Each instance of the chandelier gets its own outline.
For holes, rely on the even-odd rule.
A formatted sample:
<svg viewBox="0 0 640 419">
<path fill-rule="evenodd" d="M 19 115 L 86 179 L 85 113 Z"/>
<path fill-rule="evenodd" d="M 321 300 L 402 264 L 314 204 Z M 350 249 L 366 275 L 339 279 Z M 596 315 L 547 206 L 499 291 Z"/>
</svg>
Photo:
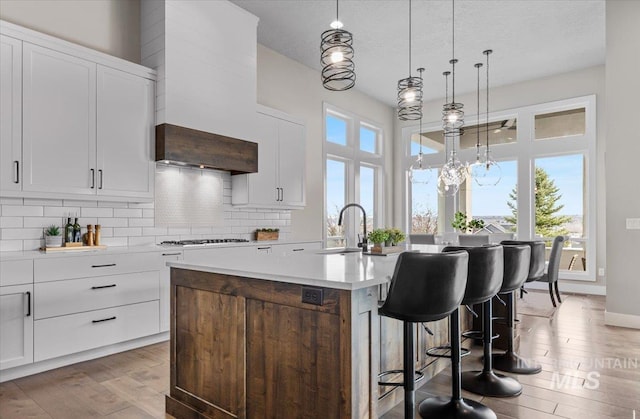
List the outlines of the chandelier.
<svg viewBox="0 0 640 419">
<path fill-rule="evenodd" d="M 352 88 L 355 84 L 356 77 L 355 72 L 355 66 L 353 61 L 354 51 L 352 46 L 353 42 L 353 37 L 351 33 L 343 29 L 343 25 L 339 18 L 339 0 L 336 0 L 336 20 L 330 24 L 332 29 L 323 32 L 321 36 L 321 58 L 322 70 L 321 75 L 324 88 L 334 91 L 344 91 Z"/>
</svg>

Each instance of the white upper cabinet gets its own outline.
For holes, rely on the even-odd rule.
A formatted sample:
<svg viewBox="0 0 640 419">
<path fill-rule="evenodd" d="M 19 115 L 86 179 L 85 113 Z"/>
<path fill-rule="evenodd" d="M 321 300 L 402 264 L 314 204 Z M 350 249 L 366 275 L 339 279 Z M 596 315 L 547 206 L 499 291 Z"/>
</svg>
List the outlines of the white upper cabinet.
<svg viewBox="0 0 640 419">
<path fill-rule="evenodd" d="M 153 81 L 103 66 L 97 66 L 97 171 L 96 186 L 98 195 L 110 195 L 153 198 L 152 182 L 154 169 L 151 147 L 153 139 L 154 115 L 154 85 Z"/>
<path fill-rule="evenodd" d="M 1 127 L 0 192 L 2 196 L 110 200 L 149 201 L 153 199 L 154 172 L 155 165 L 152 150 L 154 135 L 154 119 L 155 71 L 138 65 L 0 20 L 1 40 Z"/>
<path fill-rule="evenodd" d="M 156 124 L 167 123 L 254 142 L 255 127 L 252 119 L 255 114 L 257 91 L 257 30 L 258 18 L 228 1 L 172 0 L 141 0 L 141 25 L 142 63 L 159 71 Z"/>
<path fill-rule="evenodd" d="M 21 187 L 22 175 L 21 167 L 22 157 L 21 153 L 22 139 L 22 42 L 16 39 L 0 35 L 0 191 L 19 191 Z"/>
<path fill-rule="evenodd" d="M 260 110 L 257 114 L 256 121 L 258 136 L 258 173 L 232 176 L 232 205 L 273 208 L 288 208 L 293 209 L 305 207 L 305 127 L 294 119 L 279 111 L 260 106 Z"/>
<path fill-rule="evenodd" d="M 23 103 L 23 115 L 24 191 L 77 194 L 84 195 L 96 194 L 96 64 L 85 60 L 25 42 L 23 49 L 24 62 Z"/>
</svg>

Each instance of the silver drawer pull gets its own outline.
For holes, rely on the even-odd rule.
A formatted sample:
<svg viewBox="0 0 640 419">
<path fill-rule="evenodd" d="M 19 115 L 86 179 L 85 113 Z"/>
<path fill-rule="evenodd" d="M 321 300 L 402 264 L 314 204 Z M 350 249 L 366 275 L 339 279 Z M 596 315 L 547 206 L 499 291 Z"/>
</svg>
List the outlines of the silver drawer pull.
<svg viewBox="0 0 640 419">
<path fill-rule="evenodd" d="M 98 268 L 109 267 L 113 267 L 117 265 L 114 263 L 111 264 L 107 264 L 95 265 L 90 266 L 93 268 Z"/>
<path fill-rule="evenodd" d="M 178 256 L 182 254 L 178 252 L 176 253 L 162 253 L 162 256 Z"/>
<path fill-rule="evenodd" d="M 107 318 L 98 320 L 93 320 L 92 323 L 99 323 L 114 320 L 116 319 L 116 316 L 115 316 Z"/>
<path fill-rule="evenodd" d="M 91 289 L 94 290 L 108 288 L 116 287 L 116 284 L 109 284 L 111 285 L 96 286 L 92 286 Z"/>
</svg>

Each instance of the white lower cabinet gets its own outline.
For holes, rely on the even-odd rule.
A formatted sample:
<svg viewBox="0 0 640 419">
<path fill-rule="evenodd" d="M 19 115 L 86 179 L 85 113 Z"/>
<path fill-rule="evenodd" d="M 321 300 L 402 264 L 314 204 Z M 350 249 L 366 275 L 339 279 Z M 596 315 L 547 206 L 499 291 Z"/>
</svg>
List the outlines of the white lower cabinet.
<svg viewBox="0 0 640 419">
<path fill-rule="evenodd" d="M 162 253 L 162 266 L 160 270 L 160 286 L 159 284 L 160 301 L 159 316 L 160 332 L 167 332 L 170 328 L 170 268 L 166 266 L 166 262 L 183 260 L 183 251 L 168 251 Z"/>
<path fill-rule="evenodd" d="M 28 364 L 33 362 L 33 290 L 33 284 L 0 287 L 0 370 Z"/>
<path fill-rule="evenodd" d="M 36 362 L 100 347 L 158 333 L 159 300 L 147 302 L 61 316 L 35 321 L 34 332 L 34 358 Z"/>
</svg>

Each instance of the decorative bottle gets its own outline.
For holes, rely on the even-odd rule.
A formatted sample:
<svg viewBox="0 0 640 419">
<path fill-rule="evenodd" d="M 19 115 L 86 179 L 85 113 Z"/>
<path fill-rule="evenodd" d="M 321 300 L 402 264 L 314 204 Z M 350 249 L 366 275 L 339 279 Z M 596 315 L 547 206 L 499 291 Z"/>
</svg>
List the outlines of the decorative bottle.
<svg viewBox="0 0 640 419">
<path fill-rule="evenodd" d="M 76 242 L 80 242 L 81 240 L 81 228 L 78 222 L 78 218 L 76 216 L 73 226 L 73 241 Z"/>
<path fill-rule="evenodd" d="M 74 241 L 74 237 L 73 224 L 71 223 L 71 219 L 72 218 L 68 217 L 68 221 L 66 225 L 65 224 L 64 234 L 64 238 L 65 242 L 70 243 Z"/>
</svg>

